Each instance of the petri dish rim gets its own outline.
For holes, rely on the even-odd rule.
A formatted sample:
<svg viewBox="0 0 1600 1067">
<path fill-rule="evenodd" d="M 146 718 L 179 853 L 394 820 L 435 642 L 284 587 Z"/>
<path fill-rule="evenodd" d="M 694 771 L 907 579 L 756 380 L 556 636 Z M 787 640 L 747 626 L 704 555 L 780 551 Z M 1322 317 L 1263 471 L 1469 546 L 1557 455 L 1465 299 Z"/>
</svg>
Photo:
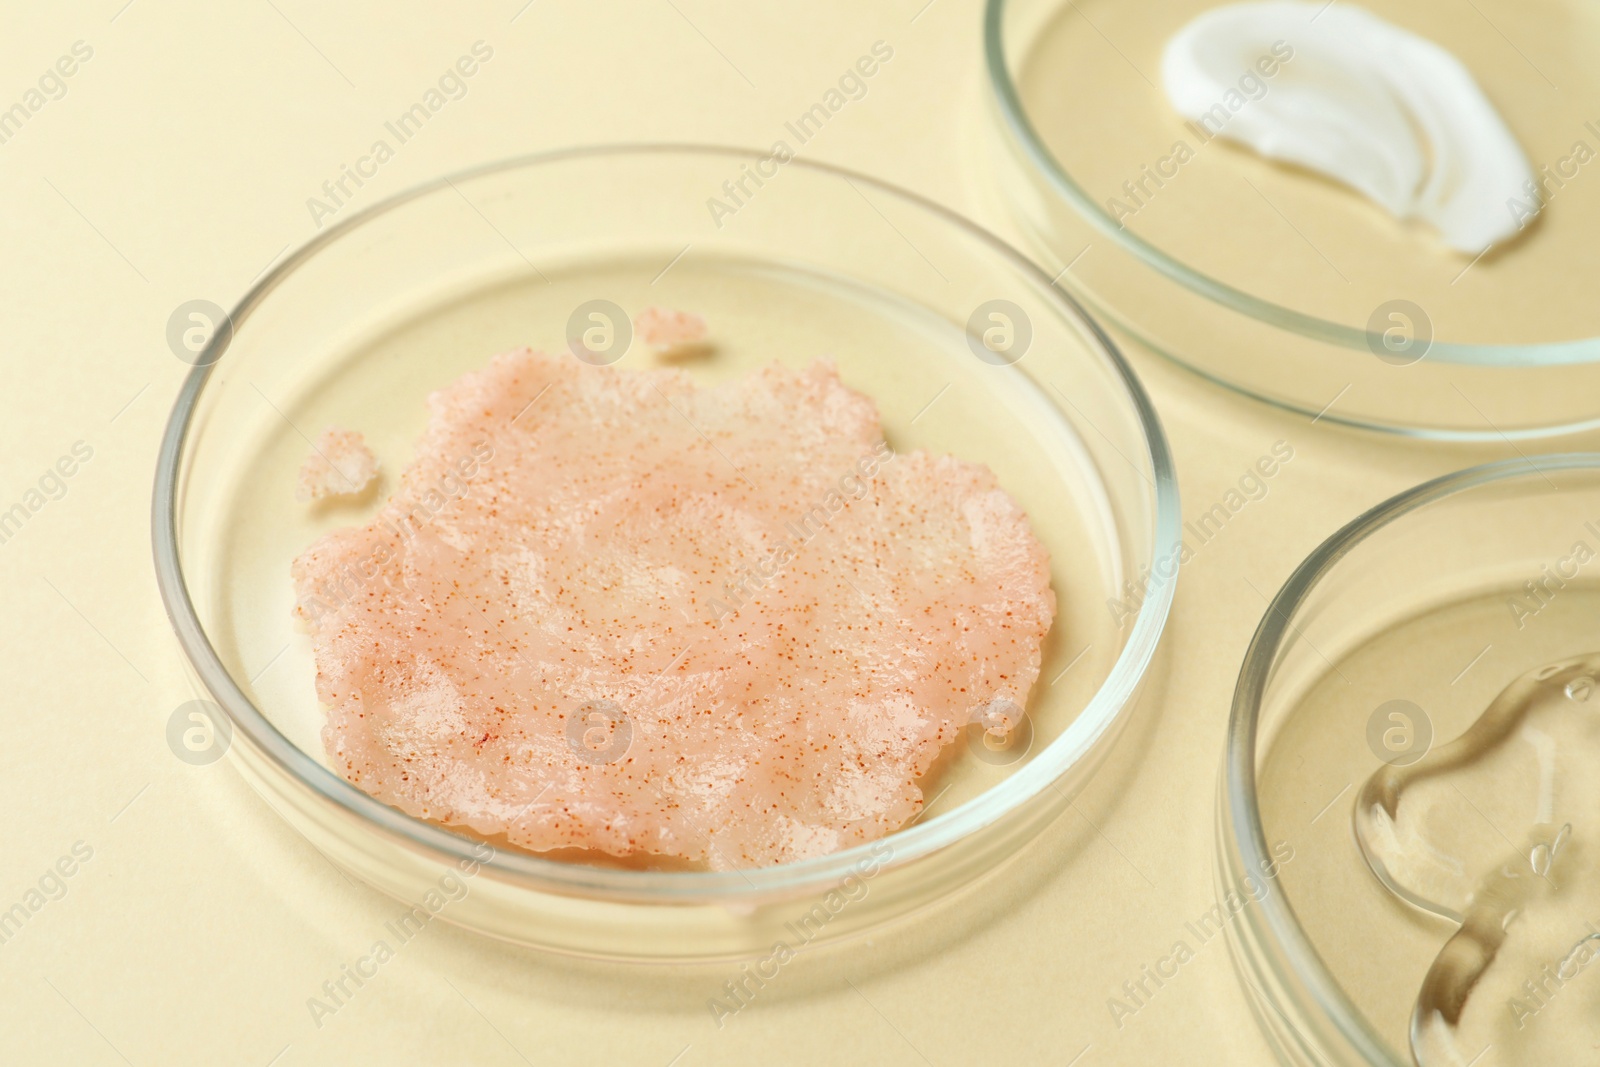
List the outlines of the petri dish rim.
<svg viewBox="0 0 1600 1067">
<path fill-rule="evenodd" d="M 722 872 L 633 871 L 591 867 L 498 848 L 487 860 L 477 851 L 478 839 L 405 815 L 351 784 L 292 743 L 240 688 L 213 646 L 191 598 L 179 553 L 178 508 L 184 465 L 184 447 L 205 386 L 226 356 L 227 345 L 253 312 L 288 275 L 339 238 L 419 198 L 475 178 L 541 164 L 611 155 L 686 154 L 746 161 L 763 157 L 759 151 L 719 145 L 631 143 L 580 147 L 516 156 L 475 166 L 413 186 L 332 225 L 287 255 L 245 293 L 229 313 L 228 331 L 215 331 L 183 382 L 159 445 L 152 501 L 152 544 L 157 582 L 172 627 L 193 670 L 241 734 L 276 767 L 324 801 L 418 851 L 451 861 L 477 863 L 508 881 L 535 889 L 626 901 L 689 904 L 794 892 L 836 883 L 873 855 L 874 841 L 808 861 Z M 1027 804 L 1089 753 L 1131 702 L 1153 658 L 1170 609 L 1176 580 L 1155 583 L 1138 609 L 1129 638 L 1100 688 L 1064 733 L 1014 775 L 950 812 L 890 835 L 898 867 L 947 847 Z M 1149 455 L 1155 502 L 1150 558 L 1137 562 L 1153 574 L 1158 561 L 1175 554 L 1179 538 L 1179 503 L 1174 463 L 1159 417 L 1132 369 L 1114 343 L 1074 297 L 1056 285 L 1026 256 L 968 219 L 920 195 L 847 168 L 796 159 L 786 165 L 858 183 L 928 214 L 990 249 L 1012 268 L 1033 279 L 1082 331 L 1093 353 L 1116 375 L 1138 420 Z"/>
<path fill-rule="evenodd" d="M 1495 483 L 1562 470 L 1600 470 L 1600 453 L 1568 452 L 1496 461 L 1437 477 L 1381 502 L 1333 533 L 1298 566 L 1273 599 L 1249 644 L 1237 681 L 1226 734 L 1219 825 L 1225 835 L 1218 848 L 1236 850 L 1246 870 L 1271 859 L 1258 801 L 1256 764 L 1259 718 L 1267 684 L 1285 638 L 1295 630 L 1294 616 L 1330 570 L 1355 547 L 1382 528 L 1449 497 Z M 1257 903 L 1270 941 L 1265 946 L 1268 964 L 1284 967 L 1311 996 L 1318 1011 L 1366 1062 L 1383 1067 L 1407 1067 L 1408 1061 L 1398 1060 L 1327 968 L 1283 892 L 1265 894 Z"/>
<path fill-rule="evenodd" d="M 1193 268 L 1115 222 L 1055 159 L 1028 117 L 1005 54 L 1004 22 L 1009 0 L 985 0 L 983 46 L 987 81 L 1006 131 L 1054 191 L 1097 231 L 1162 275 L 1218 305 L 1276 328 L 1287 330 L 1313 340 L 1367 353 L 1372 336 L 1366 329 L 1303 313 L 1255 296 Z M 1551 367 L 1592 363 L 1600 359 L 1600 336 L 1537 344 L 1491 345 L 1433 340 L 1427 354 L 1431 361 L 1490 368 Z M 1228 380 L 1206 376 L 1254 397 L 1248 390 Z M 1364 428 L 1386 429 L 1361 422 Z M 1422 436 L 1453 436 L 1430 432 Z"/>
</svg>

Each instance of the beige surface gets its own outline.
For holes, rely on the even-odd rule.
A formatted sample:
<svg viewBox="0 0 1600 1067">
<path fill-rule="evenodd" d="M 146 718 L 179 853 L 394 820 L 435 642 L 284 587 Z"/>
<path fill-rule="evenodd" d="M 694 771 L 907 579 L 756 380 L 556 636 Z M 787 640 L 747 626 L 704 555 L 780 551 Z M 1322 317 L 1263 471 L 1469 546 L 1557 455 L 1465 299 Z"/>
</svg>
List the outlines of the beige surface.
<svg viewBox="0 0 1600 1067">
<path fill-rule="evenodd" d="M 1146 1007 L 1117 1027 L 1106 1000 L 1184 934 L 1184 923 L 1210 907 L 1215 777 L 1234 673 L 1268 594 L 1314 544 L 1358 509 L 1424 477 L 1509 450 L 1399 448 L 1247 404 L 1146 357 L 1136 359 L 1176 445 L 1188 515 L 1206 508 L 1279 438 L 1293 443 L 1296 459 L 1184 569 L 1162 671 L 1116 757 L 1063 822 L 979 894 L 871 942 L 802 958 L 748 1010 L 718 1029 L 705 1005 L 727 970 L 643 970 L 555 961 L 433 925 L 318 1029 L 305 1001 L 369 946 L 399 906 L 347 881 L 268 812 L 225 764 L 191 769 L 167 751 L 163 726 L 188 689 L 150 574 L 146 510 L 156 440 L 184 369 L 163 342 L 168 313 L 191 297 L 229 303 L 285 248 L 314 232 L 305 201 L 478 39 L 495 54 L 454 101 L 356 196 L 358 206 L 444 170 L 538 148 L 635 138 L 766 144 L 879 38 L 896 50 L 865 98 L 838 116 L 807 150 L 976 211 L 981 146 L 977 0 L 851 4 L 736 5 L 687 0 L 594 3 L 520 2 L 344 8 L 298 0 L 140 0 L 31 6 L 0 35 L 0 104 L 8 104 L 80 39 L 94 54 L 0 152 L 6 381 L 0 417 L 0 496 L 8 507 L 80 439 L 94 455 L 0 552 L 0 640 L 8 682 L 0 728 L 0 804 L 19 814 L 4 833 L 0 906 L 9 906 L 81 840 L 94 854 L 0 951 L 0 1059 L 21 1064 L 640 1063 L 1050 1062 L 1111 1063 L 1259 1063 L 1267 1061 L 1220 938 L 1208 943 Z"/>
</svg>

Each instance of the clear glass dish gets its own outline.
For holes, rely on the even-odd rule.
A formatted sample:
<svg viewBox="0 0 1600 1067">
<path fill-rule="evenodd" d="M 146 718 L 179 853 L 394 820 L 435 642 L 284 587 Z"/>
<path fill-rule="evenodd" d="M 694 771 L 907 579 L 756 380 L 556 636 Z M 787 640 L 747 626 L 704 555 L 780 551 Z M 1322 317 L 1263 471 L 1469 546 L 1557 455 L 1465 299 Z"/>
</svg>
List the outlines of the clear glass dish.
<svg viewBox="0 0 1600 1067">
<path fill-rule="evenodd" d="M 649 146 L 568 151 L 492 164 L 424 185 L 331 226 L 258 282 L 199 353 L 162 442 L 152 514 L 159 587 L 199 684 L 231 722 L 230 759 L 279 812 L 340 866 L 402 900 L 417 902 L 454 870 L 472 875 L 441 917 L 502 938 L 566 953 L 637 959 L 735 958 L 769 951 L 794 923 L 824 908 L 818 940 L 853 934 L 926 905 L 1002 862 L 1066 805 L 1122 729 L 1150 662 L 1171 601 L 1180 520 L 1170 457 L 1158 420 L 1121 356 L 1082 310 L 1024 258 L 974 225 L 918 197 L 844 170 L 731 149 Z M 803 863 L 728 872 L 644 869 L 542 858 L 411 818 L 375 800 L 332 771 L 323 752 L 308 637 L 292 626 L 288 562 L 324 530 L 365 518 L 387 494 L 349 508 L 308 509 L 292 502 L 296 472 L 314 435 L 329 424 L 362 430 L 390 477 L 407 464 L 430 391 L 518 344 L 563 351 L 574 310 L 607 299 L 632 315 L 650 304 L 700 311 L 710 323 L 717 352 L 690 372 L 713 381 L 768 362 L 833 357 L 845 381 L 875 399 L 895 449 L 931 448 L 987 463 L 1023 505 L 1049 551 L 1060 609 L 1030 706 L 1031 748 L 994 755 L 970 737 L 925 791 L 929 807 L 887 840 Z M 649 366 L 650 356 L 634 343 L 617 366 Z"/>
<path fill-rule="evenodd" d="M 1593 650 L 1600 641 L 1600 568 L 1573 565 L 1576 542 L 1600 548 L 1600 453 L 1542 455 L 1476 467 L 1423 484 L 1372 509 L 1329 538 L 1296 570 L 1269 607 L 1243 662 L 1229 724 L 1219 807 L 1218 890 L 1228 943 L 1258 1019 L 1284 1064 L 1411 1064 L 1408 1031 L 1411 1010 L 1429 967 L 1457 925 L 1400 900 L 1368 869 L 1352 829 L 1355 798 L 1369 777 L 1392 758 L 1393 746 L 1373 724 L 1389 725 L 1394 701 L 1404 701 L 1410 733 L 1401 740 L 1423 753 L 1460 735 L 1509 683 L 1529 671 Z M 1576 573 L 1540 608 L 1525 587 L 1561 562 Z"/>
<path fill-rule="evenodd" d="M 1160 85 L 1160 53 L 1170 35 L 1220 0 L 1164 0 L 1135 4 L 1104 0 L 988 0 L 984 40 L 995 135 L 991 189 L 1027 233 L 1045 265 L 1109 326 L 1202 375 L 1262 400 L 1338 422 L 1412 436 L 1471 439 L 1532 437 L 1593 427 L 1600 417 L 1600 308 L 1586 291 L 1600 264 L 1600 183 L 1586 172 L 1600 140 L 1588 102 L 1600 97 L 1600 72 L 1590 60 L 1600 44 L 1600 8 L 1574 0 L 1461 5 L 1445 0 L 1376 0 L 1363 7 L 1446 47 L 1466 64 L 1507 121 L 1551 195 L 1540 218 L 1515 240 L 1476 261 L 1451 251 L 1424 228 L 1401 225 L 1359 195 L 1313 175 L 1272 163 L 1219 137 L 1203 140 L 1173 112 Z"/>
</svg>

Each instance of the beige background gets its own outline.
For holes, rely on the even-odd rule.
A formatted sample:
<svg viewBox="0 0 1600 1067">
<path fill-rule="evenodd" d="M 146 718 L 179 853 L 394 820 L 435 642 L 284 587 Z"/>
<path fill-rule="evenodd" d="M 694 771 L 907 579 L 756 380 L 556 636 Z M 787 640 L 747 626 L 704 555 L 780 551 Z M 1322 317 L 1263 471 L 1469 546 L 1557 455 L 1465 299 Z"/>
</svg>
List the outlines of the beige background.
<svg viewBox="0 0 1600 1067">
<path fill-rule="evenodd" d="M 1267 1058 L 1220 938 L 1208 943 L 1140 1012 L 1116 1025 L 1106 999 L 1169 949 L 1211 902 L 1215 782 L 1232 681 L 1265 601 L 1304 553 L 1355 512 L 1422 478 L 1513 450 L 1409 447 L 1272 412 L 1134 353 L 1175 445 L 1188 516 L 1209 507 L 1277 439 L 1292 443 L 1295 460 L 1184 569 L 1161 669 L 1127 738 L 1067 818 L 982 890 L 904 929 L 796 961 L 753 1007 L 718 1029 L 705 1005 L 730 969 L 639 969 L 551 960 L 434 924 L 342 1009 L 315 1027 L 305 1001 L 376 939 L 399 905 L 348 881 L 280 823 L 226 765 L 189 768 L 166 749 L 164 723 L 189 691 L 151 577 L 147 510 L 156 441 L 185 368 L 165 347 L 165 320 L 180 302 L 201 296 L 228 305 L 284 250 L 315 232 L 305 202 L 478 39 L 495 49 L 465 98 L 452 103 L 355 197 L 358 206 L 441 172 L 516 153 L 578 143 L 647 139 L 767 144 L 878 39 L 896 50 L 863 101 L 845 110 L 806 148 L 811 157 L 852 165 L 983 215 L 978 0 L 734 4 L 695 0 L 481 2 L 339 6 L 305 0 L 95 0 L 9 11 L 0 44 L 0 107 L 9 106 L 80 39 L 94 55 L 0 151 L 0 302 L 6 387 L 0 391 L 0 503 L 8 507 L 80 439 L 94 456 L 0 551 L 0 640 L 6 677 L 0 733 L 0 804 L 14 814 L 1 835 L 0 908 L 11 905 L 80 840 L 94 854 L 0 951 L 0 1059 L 16 1064 L 667 1063 L 1265 1063 Z"/>
</svg>

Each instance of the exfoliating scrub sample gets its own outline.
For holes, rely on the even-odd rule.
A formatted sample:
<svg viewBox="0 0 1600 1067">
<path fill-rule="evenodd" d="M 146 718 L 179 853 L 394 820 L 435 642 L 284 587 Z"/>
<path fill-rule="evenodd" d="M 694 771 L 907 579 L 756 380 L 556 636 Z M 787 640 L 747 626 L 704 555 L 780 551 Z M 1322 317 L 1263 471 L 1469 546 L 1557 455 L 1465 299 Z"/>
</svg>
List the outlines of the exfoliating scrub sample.
<svg viewBox="0 0 1600 1067">
<path fill-rule="evenodd" d="M 726 870 L 804 860 L 884 836 L 915 818 L 925 802 L 920 783 L 971 724 L 1001 738 L 1021 722 L 1055 612 L 1046 554 L 1021 510 L 986 467 L 947 456 L 891 450 L 873 401 L 847 387 L 829 361 L 798 369 L 775 364 L 741 379 L 705 387 L 680 368 L 628 370 L 524 349 L 504 354 L 430 395 L 428 423 L 390 497 L 366 523 L 328 532 L 292 563 L 297 616 L 311 631 L 327 752 L 335 770 L 372 795 L 414 816 L 541 853 Z M 665 360 L 703 342 L 704 322 L 674 313 L 652 323 L 650 346 Z"/>
<path fill-rule="evenodd" d="M 1409 766 L 1386 766 L 1368 780 L 1356 804 L 1356 835 L 1373 874 L 1398 897 L 1460 924 L 1434 961 L 1417 996 L 1411 1023 L 1411 1049 L 1420 1067 L 1466 1064 L 1493 1047 L 1493 1063 L 1590 1063 L 1600 1035 L 1600 987 L 1587 978 L 1600 949 L 1600 779 L 1593 771 L 1600 754 L 1600 720 L 1595 715 L 1600 653 L 1550 663 L 1511 682 L 1462 736 Z"/>
</svg>

